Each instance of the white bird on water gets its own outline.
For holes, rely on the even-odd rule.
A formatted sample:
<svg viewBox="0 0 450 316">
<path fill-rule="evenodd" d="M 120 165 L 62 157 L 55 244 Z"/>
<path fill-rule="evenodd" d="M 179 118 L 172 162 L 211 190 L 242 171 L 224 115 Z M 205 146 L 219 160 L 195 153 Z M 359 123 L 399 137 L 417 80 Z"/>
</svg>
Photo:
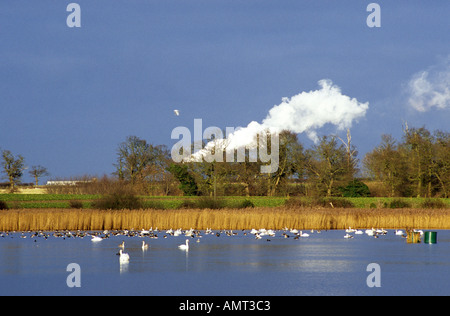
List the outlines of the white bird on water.
<svg viewBox="0 0 450 316">
<path fill-rule="evenodd" d="M 301 231 L 300 230 L 299 236 L 305 238 L 311 236 L 309 234 L 305 233 L 304 233 Z"/>
<path fill-rule="evenodd" d="M 181 251 L 182 250 L 188 251 L 189 249 L 189 241 L 190 240 L 186 239 L 186 243 L 184 244 L 179 245 L 178 247 Z"/>
<path fill-rule="evenodd" d="M 121 249 L 118 254 L 119 256 L 119 260 L 121 263 L 128 262 L 129 262 L 130 258 L 128 254 L 127 253 L 123 253 L 123 250 Z"/>
<path fill-rule="evenodd" d="M 179 114 L 179 110 L 175 109 L 174 112 L 176 116 L 179 116 L 180 112 Z"/>
<path fill-rule="evenodd" d="M 93 242 L 98 242 L 104 240 L 102 238 L 97 236 L 93 236 L 91 240 Z"/>
<path fill-rule="evenodd" d="M 374 236 L 375 232 L 374 228 L 370 229 L 368 229 L 364 232 L 369 236 Z"/>
<path fill-rule="evenodd" d="M 148 249 L 148 244 L 145 243 L 145 241 L 142 241 L 142 249 L 143 251 Z"/>
</svg>

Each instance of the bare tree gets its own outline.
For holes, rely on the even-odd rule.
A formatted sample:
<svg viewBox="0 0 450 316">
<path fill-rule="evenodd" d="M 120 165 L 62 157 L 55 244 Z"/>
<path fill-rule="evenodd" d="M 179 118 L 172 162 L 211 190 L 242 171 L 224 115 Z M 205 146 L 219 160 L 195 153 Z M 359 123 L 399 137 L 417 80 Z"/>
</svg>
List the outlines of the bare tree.
<svg viewBox="0 0 450 316">
<path fill-rule="evenodd" d="M 23 171 L 27 169 L 24 163 L 24 158 L 20 154 L 16 157 L 8 150 L 2 150 L 2 163 L 3 171 L 9 181 L 11 191 L 14 191 L 16 184 L 20 183 L 20 181 L 23 175 Z"/>
<path fill-rule="evenodd" d="M 128 180 L 133 184 L 146 178 L 146 170 L 149 165 L 155 165 L 165 167 L 167 163 L 168 149 L 164 146 L 154 146 L 135 136 L 128 136 L 126 141 L 119 144 L 117 154 L 116 174 L 120 180 Z"/>
<path fill-rule="evenodd" d="M 347 161 L 347 152 L 344 145 L 338 146 L 338 144 L 335 136 L 328 137 L 324 135 L 319 144 L 315 146 L 311 149 L 306 151 L 305 166 L 310 180 L 318 185 L 319 189 L 321 187 L 325 189 L 327 198 L 332 195 L 332 191 L 336 182 L 348 176 Z"/>
<path fill-rule="evenodd" d="M 296 173 L 300 178 L 303 173 L 303 165 L 304 161 L 303 146 L 298 141 L 296 133 L 284 130 L 279 135 L 279 168 L 269 176 L 268 196 L 274 196 L 281 182 L 287 182 Z"/>
<path fill-rule="evenodd" d="M 390 135 L 382 135 L 382 140 L 381 144 L 365 155 L 363 162 L 365 168 L 371 178 L 382 182 L 389 197 L 393 197 L 397 195 L 407 195 L 409 185 L 408 174 L 408 156 L 405 149 L 401 144 L 397 144 L 396 140 Z"/>
<path fill-rule="evenodd" d="M 432 166 L 433 174 L 436 178 L 438 182 L 441 189 L 441 196 L 445 198 L 449 197 L 450 171 L 450 133 L 439 131 L 435 131 L 434 154 L 434 158 L 432 162 Z"/>
<path fill-rule="evenodd" d="M 430 132 L 424 127 L 420 128 L 409 128 L 405 129 L 404 144 L 408 151 L 408 160 L 410 167 L 410 178 L 413 183 L 415 183 L 417 197 L 421 197 L 423 195 L 431 197 L 432 180 L 433 142 L 433 138 Z"/>
<path fill-rule="evenodd" d="M 44 176 L 48 176 L 50 175 L 48 171 L 45 167 L 39 165 L 37 166 L 32 166 L 30 170 L 29 169 L 29 173 L 33 178 L 34 176 L 36 186 L 38 186 L 39 178 L 43 177 Z"/>
<path fill-rule="evenodd" d="M 342 138 L 338 137 L 338 138 L 343 144 L 344 145 L 347 152 L 347 172 L 350 178 L 352 178 L 348 180 L 353 180 L 355 175 L 357 172 L 358 159 L 356 158 L 358 153 L 355 147 L 356 146 L 353 146 L 351 142 L 352 138 L 351 136 L 350 129 L 347 129 L 347 142 L 345 142 Z"/>
</svg>

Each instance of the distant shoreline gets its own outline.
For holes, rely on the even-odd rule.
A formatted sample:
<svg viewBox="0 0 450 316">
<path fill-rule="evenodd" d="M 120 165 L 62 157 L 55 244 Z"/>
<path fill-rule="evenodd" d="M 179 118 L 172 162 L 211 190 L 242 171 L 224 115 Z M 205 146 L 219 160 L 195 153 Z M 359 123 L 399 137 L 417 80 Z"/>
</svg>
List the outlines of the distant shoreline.
<svg viewBox="0 0 450 316">
<path fill-rule="evenodd" d="M 450 229 L 450 209 L 383 209 L 306 208 L 270 207 L 257 207 L 244 209 L 221 209 L 217 210 L 203 209 L 157 210 L 152 209 L 144 210 L 134 210 L 106 211 L 87 209 L 13 209 L 0 211 L 0 231 L 44 231 L 67 230 L 75 231 L 116 230 L 133 229 L 137 230 L 153 228 L 162 230 L 182 228 L 204 230 L 208 228 L 216 230 L 246 230 L 262 228 L 280 230 L 284 228 L 304 230 L 322 230 L 345 229 L 349 227 L 362 229 L 369 228 L 400 229 L 412 228 L 423 229 Z"/>
</svg>

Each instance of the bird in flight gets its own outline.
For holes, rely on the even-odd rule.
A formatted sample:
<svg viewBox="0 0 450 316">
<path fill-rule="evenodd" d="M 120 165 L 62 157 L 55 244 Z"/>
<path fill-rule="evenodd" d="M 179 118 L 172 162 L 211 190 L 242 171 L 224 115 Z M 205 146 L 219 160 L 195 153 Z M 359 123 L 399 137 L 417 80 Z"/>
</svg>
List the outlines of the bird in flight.
<svg viewBox="0 0 450 316">
<path fill-rule="evenodd" d="M 179 110 L 175 109 L 174 112 L 176 116 L 179 116 Z"/>
</svg>

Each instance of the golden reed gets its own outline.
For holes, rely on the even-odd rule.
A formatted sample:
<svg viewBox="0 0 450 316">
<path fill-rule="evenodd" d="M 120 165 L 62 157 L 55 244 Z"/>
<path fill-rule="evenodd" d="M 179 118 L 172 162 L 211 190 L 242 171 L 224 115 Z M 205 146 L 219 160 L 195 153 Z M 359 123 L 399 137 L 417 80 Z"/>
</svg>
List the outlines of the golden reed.
<svg viewBox="0 0 450 316">
<path fill-rule="evenodd" d="M 290 208 L 284 207 L 272 208 L 229 209 L 213 210 L 208 209 L 158 210 L 131 210 L 109 211 L 78 209 L 16 209 L 0 212 L 0 231 L 17 231 L 92 230 L 99 230 L 148 229 L 152 227 L 164 230 L 169 228 L 196 229 L 203 230 L 207 228 L 218 230 L 222 229 L 237 230 L 258 228 L 274 229 L 293 228 L 306 230 L 311 229 L 323 230 L 353 228 L 383 228 L 387 229 L 406 228 L 437 229 L 450 229 L 450 209 L 352 209 Z"/>
</svg>

